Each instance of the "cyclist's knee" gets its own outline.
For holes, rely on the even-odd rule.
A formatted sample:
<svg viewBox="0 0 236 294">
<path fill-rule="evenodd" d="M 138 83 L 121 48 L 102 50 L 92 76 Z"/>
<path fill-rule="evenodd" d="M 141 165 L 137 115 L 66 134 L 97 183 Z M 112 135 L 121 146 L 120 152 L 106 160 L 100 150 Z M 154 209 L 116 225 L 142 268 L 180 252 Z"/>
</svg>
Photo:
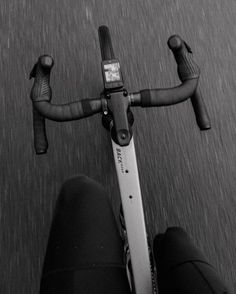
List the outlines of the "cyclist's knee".
<svg viewBox="0 0 236 294">
<path fill-rule="evenodd" d="M 61 192 L 67 193 L 73 191 L 78 191 L 79 188 L 83 185 L 87 183 L 90 179 L 90 178 L 82 174 L 78 174 L 80 175 L 77 175 L 70 177 L 64 181 L 61 188 Z"/>
<path fill-rule="evenodd" d="M 155 237 L 154 242 L 154 250 L 155 258 L 163 267 L 167 271 L 174 266 L 186 262 L 190 260 L 200 260 L 203 262 L 207 262 L 204 256 L 200 250 L 196 248 L 191 239 L 184 229 L 180 227 L 169 227 L 164 234 L 160 234 Z"/>
<path fill-rule="evenodd" d="M 77 175 L 67 179 L 63 184 L 60 191 L 59 201 L 62 201 L 67 203 L 74 200 L 76 201 L 77 198 L 81 199 L 86 198 L 89 202 L 89 199 L 93 199 L 95 201 L 94 197 L 95 198 L 97 199 L 106 198 L 106 193 L 102 185 L 97 182 L 91 178 L 87 176 L 83 175 Z"/>
<path fill-rule="evenodd" d="M 192 293 L 194 288 L 196 293 L 228 293 L 226 287 L 213 268 L 207 261 L 202 252 L 196 247 L 191 239 L 185 231 L 185 230 L 179 227 L 168 228 L 164 234 L 158 234 L 154 240 L 153 248 L 155 259 L 158 265 L 157 271 L 158 273 L 158 281 L 160 293 Z"/>
</svg>

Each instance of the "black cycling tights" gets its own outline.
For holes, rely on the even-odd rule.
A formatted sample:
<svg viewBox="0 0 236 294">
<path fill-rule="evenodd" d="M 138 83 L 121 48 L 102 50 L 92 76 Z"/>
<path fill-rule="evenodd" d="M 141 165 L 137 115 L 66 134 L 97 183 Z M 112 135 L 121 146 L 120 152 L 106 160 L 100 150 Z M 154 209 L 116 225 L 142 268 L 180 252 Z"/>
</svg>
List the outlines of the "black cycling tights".
<svg viewBox="0 0 236 294">
<path fill-rule="evenodd" d="M 79 176 L 66 181 L 62 187 L 57 203 L 49 238 L 42 275 L 40 294 L 131 294 L 129 287 L 123 256 L 123 244 L 108 196 L 102 186 L 88 177 Z M 180 228 L 169 228 L 166 233 L 157 235 L 153 244 L 153 249 L 158 268 L 158 285 L 160 294 L 196 294 L 228 293 L 212 267 L 207 263 L 201 253 L 194 247 L 185 231 Z"/>
</svg>

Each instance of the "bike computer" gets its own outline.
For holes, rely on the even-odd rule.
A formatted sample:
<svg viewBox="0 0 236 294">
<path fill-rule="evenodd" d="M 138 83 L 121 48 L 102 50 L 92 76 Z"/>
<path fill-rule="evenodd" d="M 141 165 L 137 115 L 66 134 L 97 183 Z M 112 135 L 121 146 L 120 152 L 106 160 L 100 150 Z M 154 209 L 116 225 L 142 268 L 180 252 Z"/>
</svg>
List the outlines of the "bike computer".
<svg viewBox="0 0 236 294">
<path fill-rule="evenodd" d="M 102 61 L 102 69 L 104 84 L 104 88 L 108 90 L 119 88 L 122 88 L 123 86 L 123 81 L 121 72 L 120 68 L 120 64 L 118 60 L 116 59 L 111 59 L 113 60 L 108 60 Z"/>
</svg>

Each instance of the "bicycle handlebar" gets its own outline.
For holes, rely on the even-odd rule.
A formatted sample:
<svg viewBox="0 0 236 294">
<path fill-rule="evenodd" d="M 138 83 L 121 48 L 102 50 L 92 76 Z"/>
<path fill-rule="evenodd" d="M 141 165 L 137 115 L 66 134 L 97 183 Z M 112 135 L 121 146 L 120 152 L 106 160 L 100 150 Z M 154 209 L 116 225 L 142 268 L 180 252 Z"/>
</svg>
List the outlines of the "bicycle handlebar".
<svg viewBox="0 0 236 294">
<path fill-rule="evenodd" d="M 56 105 L 51 103 L 52 93 L 50 85 L 50 76 L 51 70 L 54 64 L 52 57 L 47 55 L 44 55 L 39 57 L 38 61 L 33 68 L 30 74 L 30 79 L 35 78 L 33 86 L 31 92 L 30 96 L 33 102 L 33 117 L 34 139 L 34 143 L 35 149 L 37 154 L 44 154 L 48 148 L 48 144 L 46 134 L 45 121 L 45 117 L 52 120 L 57 121 L 65 121 L 74 120 L 89 116 L 96 113 L 98 113 L 102 110 L 101 103 L 101 99 L 85 99 L 78 101 L 61 105 Z"/>
<path fill-rule="evenodd" d="M 85 99 L 61 105 L 51 104 L 52 91 L 50 85 L 50 76 L 51 70 L 54 64 L 53 58 L 47 55 L 42 55 L 31 71 L 30 78 L 35 77 L 30 96 L 33 103 L 34 137 L 34 142 L 36 153 L 41 154 L 46 152 L 48 146 L 47 141 L 45 127 L 45 117 L 52 120 L 59 121 L 63 121 L 74 120 L 89 116 L 104 111 L 103 105 L 108 103 L 109 98 L 106 97 L 93 99 Z M 174 35 L 169 38 L 168 45 L 174 55 L 177 65 L 177 69 L 178 75 L 182 83 L 177 87 L 166 89 L 144 89 L 137 93 L 131 93 L 127 96 L 128 100 L 127 107 L 134 106 L 148 107 L 157 106 L 164 106 L 176 104 L 190 98 L 192 103 L 198 125 L 201 130 L 210 129 L 210 122 L 208 114 L 200 93 L 197 89 L 198 81 L 200 74 L 199 68 L 192 58 L 191 54 L 192 52 L 189 46 L 178 36 Z"/>
<path fill-rule="evenodd" d="M 197 123 L 200 129 L 203 130 L 210 129 L 211 126 L 209 116 L 207 110 L 200 93 L 197 87 L 200 74 L 199 68 L 193 60 L 191 55 L 192 51 L 190 47 L 178 36 L 174 35 L 169 38 L 168 43 L 169 48 L 171 49 L 174 55 L 175 59 L 177 63 L 177 72 L 182 84 L 176 87 L 168 89 L 146 89 L 140 91 L 140 96 L 136 92 L 133 98 L 133 105 L 141 105 L 142 107 L 163 106 L 173 105 L 184 101 L 190 97 L 195 114 Z"/>
</svg>

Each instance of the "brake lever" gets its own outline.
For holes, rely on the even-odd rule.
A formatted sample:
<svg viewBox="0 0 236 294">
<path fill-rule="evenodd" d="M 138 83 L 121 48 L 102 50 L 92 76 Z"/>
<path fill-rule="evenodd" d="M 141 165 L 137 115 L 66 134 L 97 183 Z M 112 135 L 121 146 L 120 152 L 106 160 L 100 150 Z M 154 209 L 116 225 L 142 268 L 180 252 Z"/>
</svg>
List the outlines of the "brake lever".
<svg viewBox="0 0 236 294">
<path fill-rule="evenodd" d="M 191 47 L 188 45 L 189 44 L 185 42 L 187 41 L 183 41 L 185 45 L 187 50 L 189 53 L 193 54 Z"/>
<path fill-rule="evenodd" d="M 169 48 L 171 49 L 178 65 L 178 75 L 182 83 L 187 79 L 195 78 L 190 74 L 192 65 L 191 60 L 188 56 L 188 54 L 192 54 L 192 50 L 188 44 L 184 41 L 177 35 L 169 37 L 168 44 Z M 207 109 L 198 86 L 191 97 L 191 101 L 194 112 L 195 113 L 196 121 L 201 131 L 202 130 L 207 130 L 211 128 L 210 118 L 208 114 Z M 188 62 L 188 68 L 185 67 Z"/>
<path fill-rule="evenodd" d="M 38 63 L 39 62 L 35 63 L 31 71 L 29 76 L 29 80 L 36 77 L 37 68 L 38 64 Z"/>
<path fill-rule="evenodd" d="M 43 54 L 34 65 L 30 73 L 29 79 L 35 78 L 34 83 L 30 95 L 31 99 L 33 102 L 33 119 L 34 141 L 34 147 L 37 154 L 46 154 L 48 147 L 48 142 L 47 138 L 46 131 L 45 117 L 39 113 L 39 111 L 35 108 L 34 103 L 42 101 L 50 101 L 51 97 L 51 89 L 49 84 L 50 76 L 50 71 L 54 63 L 53 59 L 49 56 Z"/>
</svg>

